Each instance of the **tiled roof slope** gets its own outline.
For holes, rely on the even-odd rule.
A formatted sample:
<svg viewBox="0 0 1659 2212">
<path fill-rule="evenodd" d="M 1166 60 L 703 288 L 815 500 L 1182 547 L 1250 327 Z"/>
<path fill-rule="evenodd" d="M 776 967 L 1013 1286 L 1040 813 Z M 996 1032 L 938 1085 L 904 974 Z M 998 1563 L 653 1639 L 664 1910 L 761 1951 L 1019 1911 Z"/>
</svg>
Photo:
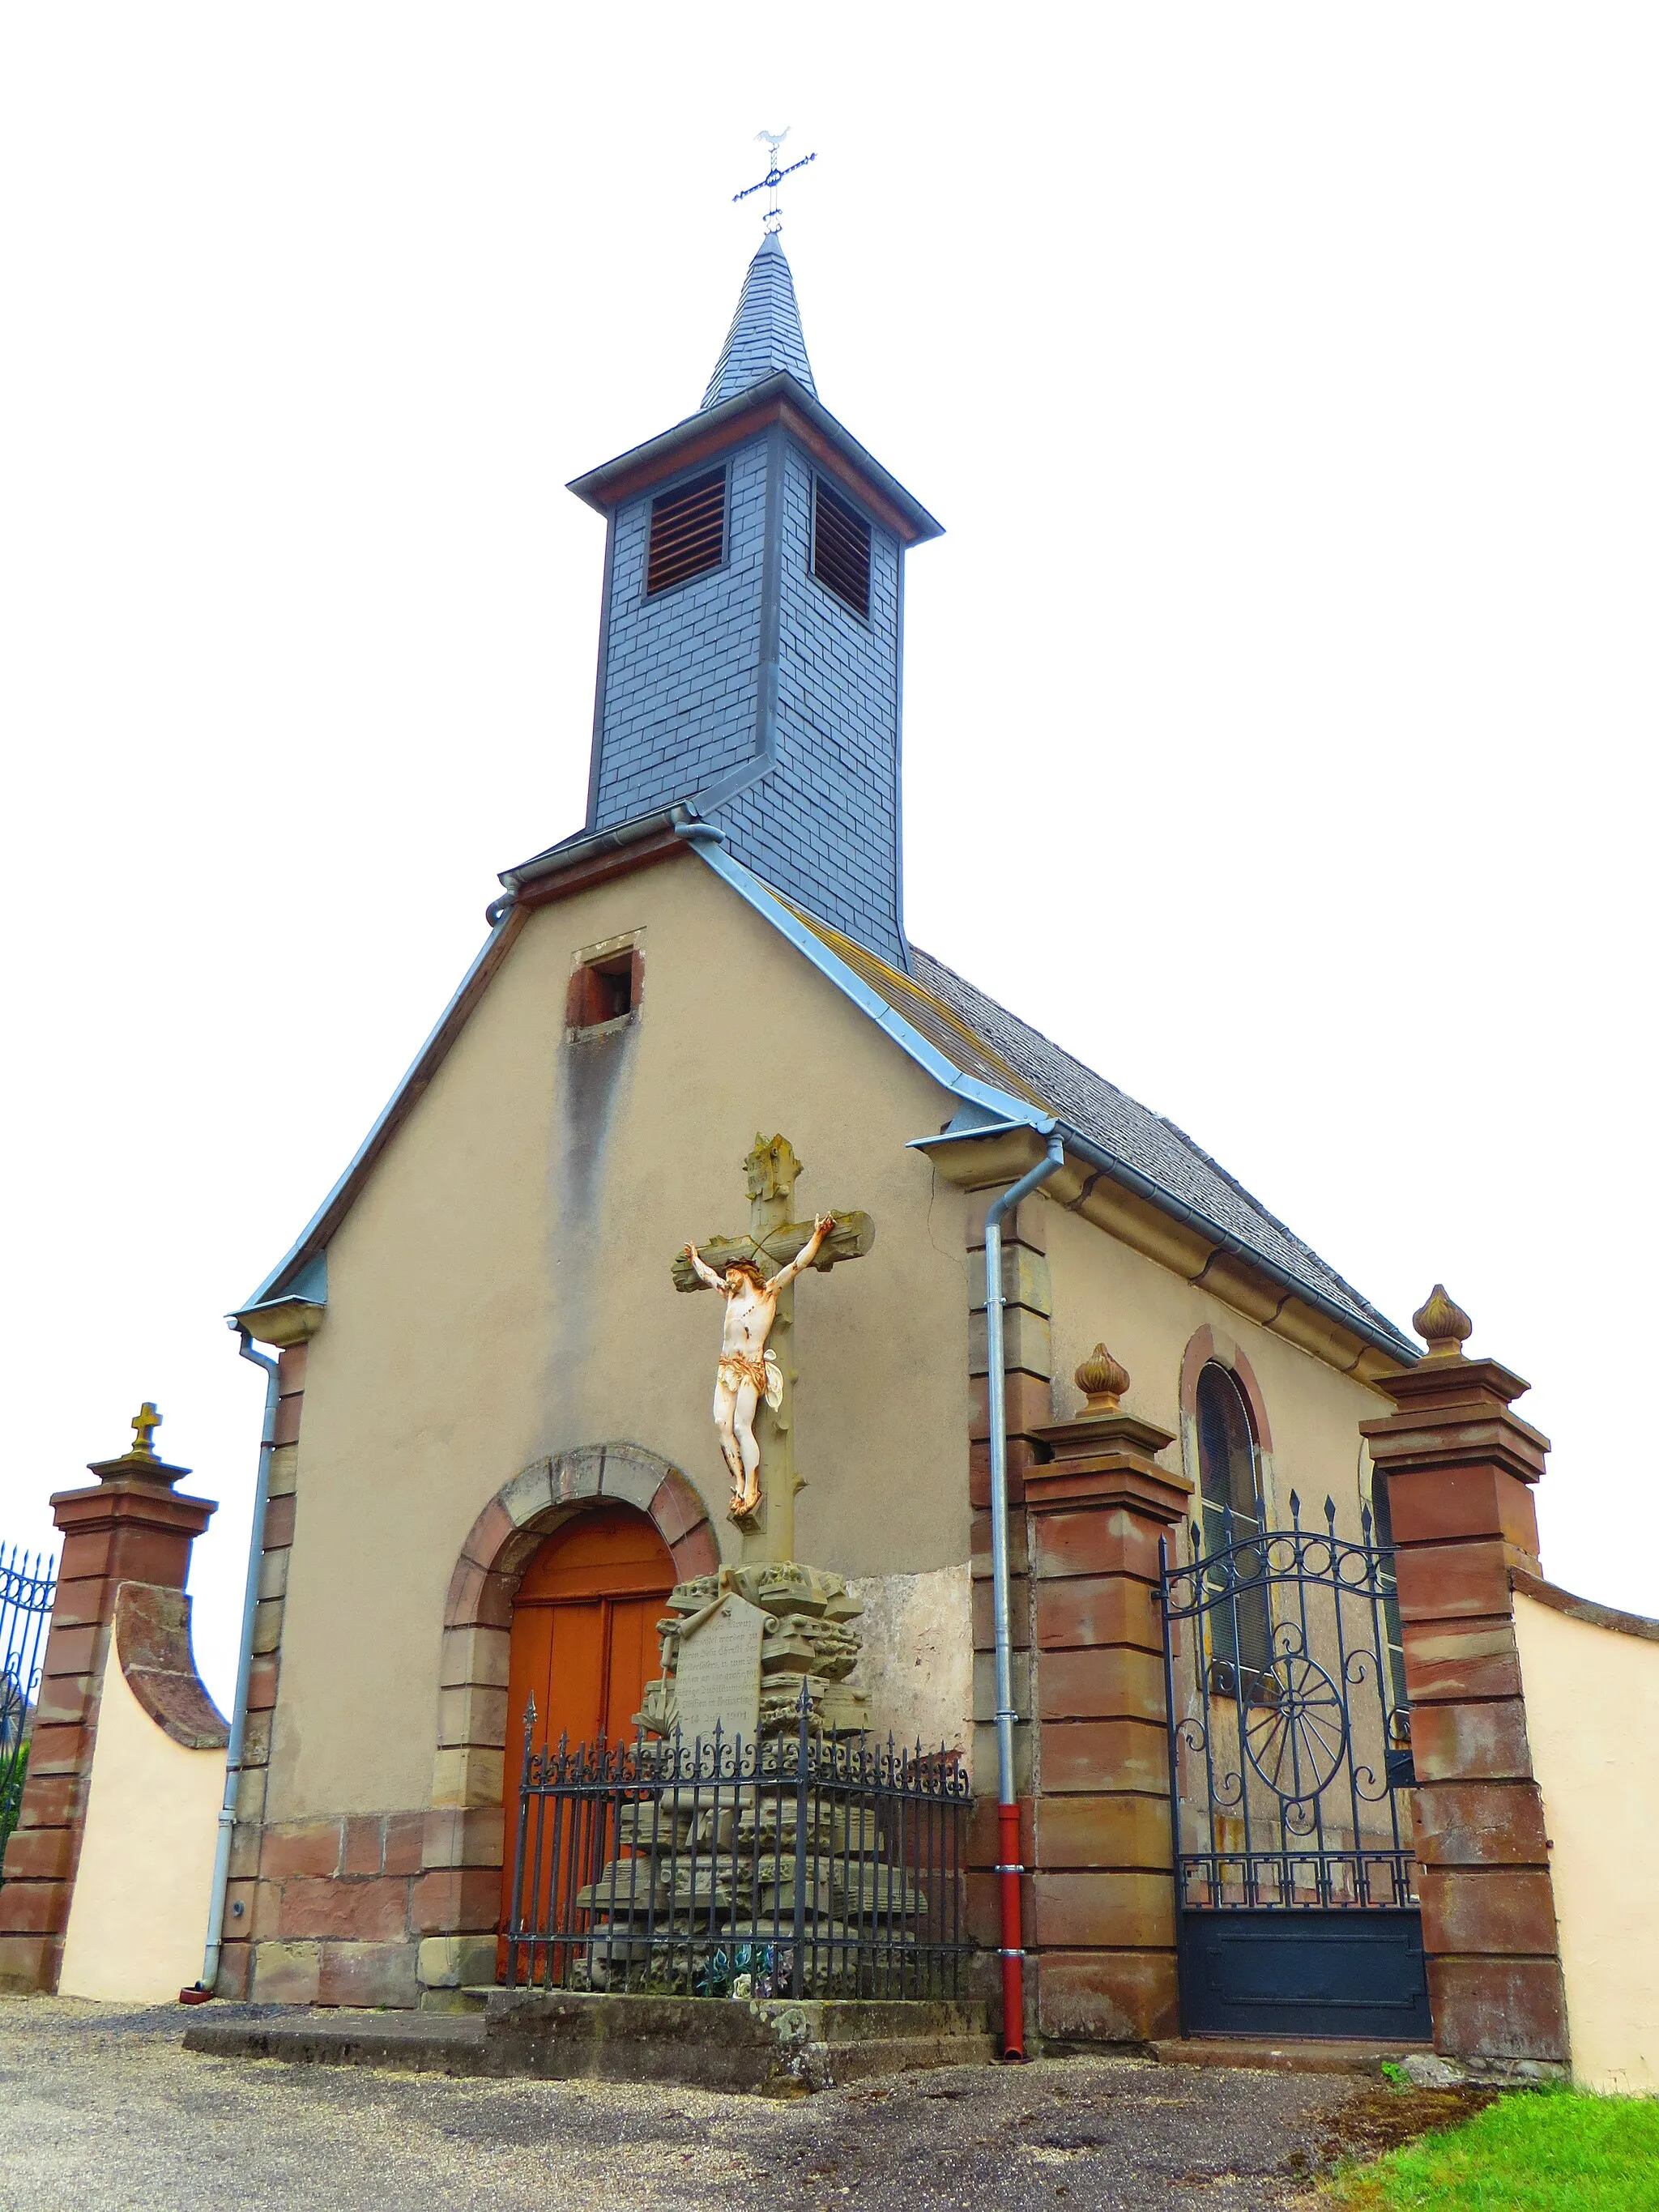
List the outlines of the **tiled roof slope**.
<svg viewBox="0 0 1659 2212">
<path fill-rule="evenodd" d="M 723 403 L 781 370 L 787 370 L 816 398 L 816 387 L 805 349 L 790 267 L 775 234 L 768 234 L 750 262 L 744 280 L 732 323 L 702 403 L 704 410 Z"/>
<path fill-rule="evenodd" d="M 941 963 L 912 945 L 915 979 L 1008 1064 L 1061 1120 L 1292 1279 L 1309 1287 L 1372 1329 L 1384 1331 L 1411 1356 L 1411 1340 L 1171 1122 L 1139 1104 Z"/>
<path fill-rule="evenodd" d="M 908 978 L 799 908 L 791 908 L 805 925 L 962 1071 L 1042 1107 L 1287 1277 L 1396 1344 L 1407 1358 L 1415 1355 L 1409 1340 L 1176 1126 L 1139 1104 L 929 954 L 911 944 L 913 975 Z"/>
</svg>

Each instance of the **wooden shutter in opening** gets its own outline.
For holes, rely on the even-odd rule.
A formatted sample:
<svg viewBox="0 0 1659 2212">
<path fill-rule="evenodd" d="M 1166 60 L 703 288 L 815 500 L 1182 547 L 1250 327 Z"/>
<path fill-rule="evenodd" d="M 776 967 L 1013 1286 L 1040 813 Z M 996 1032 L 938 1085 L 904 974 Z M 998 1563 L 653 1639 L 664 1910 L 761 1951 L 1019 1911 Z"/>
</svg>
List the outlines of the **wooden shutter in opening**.
<svg viewBox="0 0 1659 2212">
<path fill-rule="evenodd" d="M 812 562 L 813 574 L 861 616 L 867 618 L 869 608 L 872 529 L 850 505 L 819 478 L 816 480 Z"/>
<path fill-rule="evenodd" d="M 700 573 L 720 566 L 724 556 L 726 471 L 718 468 L 653 500 L 647 578 L 647 594 L 654 594 Z"/>
</svg>

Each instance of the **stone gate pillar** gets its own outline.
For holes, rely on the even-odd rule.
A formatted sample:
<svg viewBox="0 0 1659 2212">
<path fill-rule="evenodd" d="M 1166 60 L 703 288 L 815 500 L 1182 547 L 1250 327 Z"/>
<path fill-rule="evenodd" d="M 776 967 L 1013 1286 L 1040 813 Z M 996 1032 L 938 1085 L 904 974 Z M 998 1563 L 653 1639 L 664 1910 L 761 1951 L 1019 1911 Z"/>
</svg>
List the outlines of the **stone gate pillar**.
<svg viewBox="0 0 1659 2212">
<path fill-rule="evenodd" d="M 148 1437 L 155 1424 L 155 1407 L 146 1405 L 134 1425 L 140 1440 L 120 1457 L 90 1465 L 96 1485 L 56 1494 L 50 1502 L 63 1539 L 52 1616 L 43 1662 L 26 1786 L 0 1888 L 0 1989 L 56 1991 L 87 1810 L 88 1793 L 118 1587 L 132 1583 L 176 1593 L 185 1588 L 192 1546 L 217 1508 L 212 1501 L 175 1493 L 173 1486 L 190 1471 L 161 1461 Z"/>
<path fill-rule="evenodd" d="M 1436 2049 L 1458 2059 L 1562 2063 L 1568 2057 L 1566 2011 L 1541 1796 L 1533 1775 L 1514 1620 L 1511 1571 L 1540 1572 L 1533 1486 L 1543 1474 L 1548 1441 L 1510 1410 L 1528 1384 L 1493 1360 L 1466 1358 L 1462 1348 L 1473 1324 L 1437 1285 L 1412 1324 L 1429 1342 L 1429 1353 L 1417 1366 L 1379 1382 L 1398 1408 L 1389 1418 L 1362 1424 L 1391 1516 L 1417 1788 L 1413 1800 L 1425 1953 Z"/>
<path fill-rule="evenodd" d="M 1183 1519 L 1192 1488 L 1188 1478 L 1156 1464 L 1171 1434 L 1119 1408 L 1130 1377 L 1100 1346 L 1075 1375 L 1088 1402 L 1081 1417 L 1032 1431 L 1043 1459 L 1024 1469 L 1036 1746 L 1026 1948 L 1036 1950 L 1037 2019 L 1042 2033 L 1057 2039 L 1138 2042 L 1179 2033 L 1176 1905 L 1169 1800 L 1162 1613 L 1158 1600 L 1160 1537 Z"/>
</svg>

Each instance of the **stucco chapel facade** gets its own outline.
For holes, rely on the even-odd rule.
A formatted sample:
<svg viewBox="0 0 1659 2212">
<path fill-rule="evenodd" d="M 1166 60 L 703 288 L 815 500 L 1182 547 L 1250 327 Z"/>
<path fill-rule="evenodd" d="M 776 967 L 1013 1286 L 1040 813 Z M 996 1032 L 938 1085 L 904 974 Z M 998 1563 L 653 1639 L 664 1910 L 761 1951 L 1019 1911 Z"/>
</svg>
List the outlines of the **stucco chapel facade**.
<svg viewBox="0 0 1659 2212">
<path fill-rule="evenodd" d="M 727 343 L 698 412 L 573 486 L 607 521 L 588 817 L 580 831 L 503 874 L 485 945 L 386 1111 L 304 1235 L 236 1318 L 280 1357 L 220 1991 L 259 1998 L 416 2005 L 492 1978 L 518 1724 L 508 1692 L 520 1596 L 575 1529 L 649 1540 L 681 1581 L 747 1558 L 793 1558 L 846 1577 L 866 1608 L 861 1680 L 876 1726 L 958 1748 L 992 1797 L 984 1228 L 988 1201 L 1058 1146 L 1059 1167 L 1005 1224 L 1005 1358 L 1012 1499 L 1083 1401 L 1073 1372 L 1102 1339 L 1130 1376 L 1124 1407 L 1173 1439 L 1158 1457 L 1173 1497 L 1217 1502 L 1203 1425 L 1223 1376 L 1252 1486 L 1276 1521 L 1293 1486 L 1357 1523 L 1369 1480 L 1359 1425 L 1390 1410 L 1377 1385 L 1416 1358 L 1410 1341 L 1186 1139 L 907 939 L 902 893 L 900 730 L 904 560 L 940 527 L 818 400 L 782 248 L 769 235 L 749 269 Z M 1145 2033 L 1167 2018 L 1170 1965 L 1145 1870 L 1169 1844 L 1161 1784 L 1136 1748 L 1149 1711 L 1032 1711 L 1024 1653 L 1036 1633 L 1024 1534 L 1011 1534 L 1021 1793 L 1077 1801 L 1027 1848 L 1060 1887 L 1036 1895 L 1033 1926 L 1058 2033 Z M 733 1523 L 709 1407 L 720 1314 L 673 1278 L 682 1245 L 744 1232 L 762 1145 L 779 1134 L 802 1165 L 795 1216 L 867 1217 L 858 1249 L 802 1278 L 782 1347 L 790 1392 L 765 1434 L 801 1485 L 747 1532 Z M 1081 1845 L 1079 1820 L 1109 1772 L 1119 1811 Z M 1157 1647 L 1144 1621 L 1101 1633 Z M 1110 1954 L 1117 1978 L 1082 1970 Z"/>
</svg>

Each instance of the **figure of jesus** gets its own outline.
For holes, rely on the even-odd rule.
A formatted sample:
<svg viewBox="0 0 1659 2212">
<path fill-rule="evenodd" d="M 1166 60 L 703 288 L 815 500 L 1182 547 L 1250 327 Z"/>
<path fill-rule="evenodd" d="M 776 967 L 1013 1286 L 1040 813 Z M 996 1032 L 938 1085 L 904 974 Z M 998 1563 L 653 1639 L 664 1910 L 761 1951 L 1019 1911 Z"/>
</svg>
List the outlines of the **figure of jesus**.
<svg viewBox="0 0 1659 2212">
<path fill-rule="evenodd" d="M 691 1243 L 683 1249 L 700 1279 L 727 1301 L 712 1411 L 723 1457 L 733 1483 L 731 1511 L 738 1520 L 751 1515 L 760 1504 L 759 1452 L 752 1425 L 762 1395 L 775 1407 L 782 1389 L 775 1356 L 766 1349 L 780 1294 L 814 1260 L 824 1239 L 836 1225 L 833 1215 L 815 1217 L 812 1234 L 797 1255 L 769 1281 L 753 1260 L 732 1261 L 720 1275 L 705 1263 Z"/>
</svg>

